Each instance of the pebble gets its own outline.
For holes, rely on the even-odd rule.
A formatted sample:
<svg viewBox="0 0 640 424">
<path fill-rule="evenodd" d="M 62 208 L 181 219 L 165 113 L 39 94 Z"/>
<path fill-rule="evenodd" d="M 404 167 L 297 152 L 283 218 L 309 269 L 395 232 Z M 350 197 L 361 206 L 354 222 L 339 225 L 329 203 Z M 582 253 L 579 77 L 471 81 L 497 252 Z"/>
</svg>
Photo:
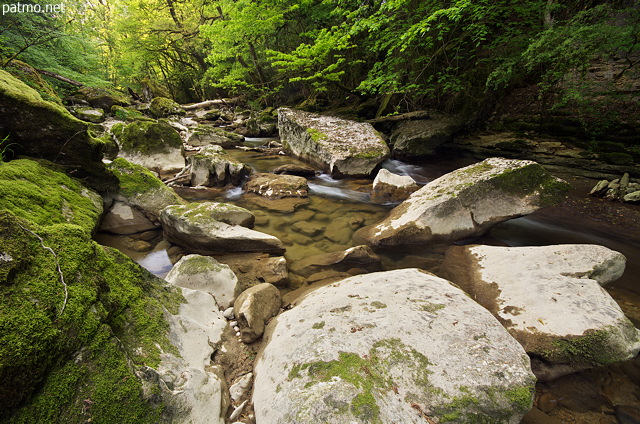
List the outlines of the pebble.
<svg viewBox="0 0 640 424">
<path fill-rule="evenodd" d="M 240 332 L 236 332 L 236 336 L 239 337 L 241 336 L 241 333 Z"/>
<path fill-rule="evenodd" d="M 237 419 L 241 414 L 245 406 L 247 405 L 248 401 L 249 400 L 245 400 L 241 405 L 236 408 L 230 416 L 229 419 L 229 421 L 233 421 Z"/>
<path fill-rule="evenodd" d="M 228 307 L 223 313 L 223 317 L 228 320 L 229 320 L 233 319 L 234 315 L 234 308 L 232 307 Z"/>
<path fill-rule="evenodd" d="M 250 372 L 238 378 L 235 383 L 231 385 L 230 389 L 229 389 L 232 400 L 236 403 L 246 393 L 251 384 L 253 375 L 251 372 Z"/>
<path fill-rule="evenodd" d="M 238 326 L 234 326 L 233 328 L 236 333 L 239 333 L 240 329 Z"/>
<path fill-rule="evenodd" d="M 236 327 L 238 326 L 238 322 L 236 321 L 232 321 L 229 323 L 231 327 Z"/>
</svg>

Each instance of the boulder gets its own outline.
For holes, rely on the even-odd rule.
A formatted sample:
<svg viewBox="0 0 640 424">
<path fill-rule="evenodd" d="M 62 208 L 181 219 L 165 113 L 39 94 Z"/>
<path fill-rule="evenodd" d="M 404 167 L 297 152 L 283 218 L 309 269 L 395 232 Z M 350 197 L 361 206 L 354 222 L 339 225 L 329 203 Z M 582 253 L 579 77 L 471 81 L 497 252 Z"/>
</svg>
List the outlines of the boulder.
<svg viewBox="0 0 640 424">
<path fill-rule="evenodd" d="M 268 254 L 234 254 L 221 256 L 219 260 L 230 266 L 238 278 L 241 289 L 245 290 L 256 285 L 263 283 L 269 283 L 278 286 L 285 286 L 288 281 L 288 273 L 287 262 L 285 258 L 281 256 L 277 256 L 273 257 Z"/>
<path fill-rule="evenodd" d="M 264 331 L 266 323 L 279 312 L 282 302 L 281 296 L 279 290 L 274 286 L 268 283 L 263 283 L 250 288 L 246 290 L 238 297 L 234 303 L 234 313 L 240 327 L 241 339 L 244 343 L 250 343 L 261 337 Z"/>
<path fill-rule="evenodd" d="M 84 187 L 77 181 L 57 170 L 55 165 L 46 161 L 35 161 L 23 159 L 6 162 L 0 162 L 0 210 L 8 210 L 20 217 L 41 225 L 48 225 L 66 223 L 78 225 L 91 234 L 96 228 L 103 210 L 103 202 L 101 197 L 93 191 Z"/>
<path fill-rule="evenodd" d="M 179 170 L 185 167 L 184 151 L 181 137 L 175 129 L 165 122 L 141 121 L 136 121 L 127 125 L 117 124 L 112 127 L 112 133 L 115 137 L 120 147 L 120 155 L 129 161 L 143 166 L 150 169 L 169 171 Z"/>
<path fill-rule="evenodd" d="M 75 107 L 71 109 L 71 113 L 78 118 L 86 122 L 99 123 L 105 120 L 105 111 L 99 108 L 83 107 Z"/>
<path fill-rule="evenodd" d="M 171 99 L 164 97 L 154 97 L 149 105 L 149 111 L 153 117 L 158 118 L 163 118 L 175 115 L 183 116 L 187 113 L 180 105 Z"/>
<path fill-rule="evenodd" d="M 441 242 L 447 242 L 483 233 L 492 226 L 503 221 L 528 214 L 540 208 L 561 202 L 570 185 L 552 176 L 537 163 L 530 161 L 490 158 L 480 162 L 454 171 L 428 183 L 391 211 L 388 217 L 379 223 L 360 229 L 354 236 L 354 240 L 377 246 L 389 246 Z"/>
<path fill-rule="evenodd" d="M 316 173 L 315 169 L 309 166 L 303 165 L 290 164 L 287 164 L 276 167 L 272 172 L 275 174 L 293 175 L 296 176 L 304 177 L 308 179 L 312 179 L 315 177 Z"/>
<path fill-rule="evenodd" d="M 210 125 L 198 125 L 190 134 L 187 140 L 187 144 L 194 146 L 218 145 L 224 148 L 230 148 L 242 145 L 244 137 L 240 135 L 226 131 L 222 129 L 214 127 Z"/>
<path fill-rule="evenodd" d="M 406 121 L 399 125 L 392 134 L 390 139 L 390 143 L 393 147 L 393 157 L 399 159 L 418 158 L 434 154 L 437 147 L 446 142 L 453 140 L 453 135 L 462 128 L 462 121 L 456 117 L 434 114 L 429 119 L 421 120 L 412 120 Z"/>
<path fill-rule="evenodd" d="M 117 105 L 111 106 L 111 115 L 118 120 L 128 122 L 132 122 L 138 120 L 147 120 L 152 121 L 152 119 L 146 116 L 141 112 L 135 109 L 128 107 L 127 108 Z"/>
<path fill-rule="evenodd" d="M 101 223 L 100 230 L 120 234 L 132 234 L 161 226 L 159 218 L 161 210 L 170 205 L 178 205 L 184 202 L 175 192 L 172 188 L 168 187 L 145 167 L 131 163 L 123 158 L 117 158 L 108 165 L 108 169 L 115 175 L 119 182 L 117 191 L 107 196 L 106 201 L 113 204 Z"/>
<path fill-rule="evenodd" d="M 635 203 L 639 203 L 640 201 L 640 189 L 639 191 L 635 191 L 631 193 L 627 194 L 623 197 L 624 202 Z"/>
<path fill-rule="evenodd" d="M 448 250 L 441 268 L 448 278 L 470 294 L 473 298 L 492 312 L 533 357 L 532 366 L 537 377 L 542 380 L 550 380 L 582 369 L 630 359 L 640 351 L 640 333 L 625 316 L 618 305 L 601 286 L 615 280 L 622 275 L 625 267 L 625 256 L 602 246 L 590 245 L 567 245 L 532 247 L 477 246 L 454 246 Z"/>
<path fill-rule="evenodd" d="M 218 306 L 225 309 L 233 305 L 233 302 L 240 293 L 240 288 L 237 277 L 231 270 L 229 266 L 218 262 L 213 258 L 208 256 L 192 255 L 188 255 L 181 258 L 174 266 L 164 280 L 176 286 L 208 293 L 214 298 Z"/>
<path fill-rule="evenodd" d="M 102 144 L 89 134 L 89 124 L 74 117 L 61 105 L 43 100 L 39 93 L 1 69 L 0 71 L 0 139 L 9 136 L 6 144 L 11 143 L 9 150 L 16 156 L 22 155 L 50 160 L 63 166 L 65 171 L 77 178 L 82 178 L 91 188 L 102 191 L 112 189 L 115 182 L 114 178 L 106 171 L 102 162 Z"/>
<path fill-rule="evenodd" d="M 249 193 L 254 193 L 267 198 L 273 199 L 277 199 L 289 197 L 299 197 L 303 198 L 308 197 L 308 188 L 307 180 L 303 177 L 291 175 L 278 175 L 267 173 L 259 173 L 251 176 L 247 181 L 244 186 L 245 191 Z"/>
<path fill-rule="evenodd" d="M 227 223 L 216 219 L 214 214 L 216 209 L 225 215 L 232 206 L 224 204 L 195 203 L 185 206 L 181 205 L 171 206 L 164 209 L 161 214 L 161 220 L 165 236 L 169 241 L 197 253 L 250 252 L 267 252 L 282 253 L 285 249 L 281 241 L 273 236 L 246 228 L 240 225 Z"/>
<path fill-rule="evenodd" d="M 209 187 L 231 185 L 240 185 L 245 178 L 252 172 L 252 168 L 245 164 L 228 155 L 222 147 L 217 145 L 210 145 L 202 148 L 199 153 L 190 157 L 191 170 L 190 173 L 191 186 L 207 186 Z"/>
<path fill-rule="evenodd" d="M 400 175 L 392 173 L 386 169 L 381 168 L 373 182 L 371 197 L 372 202 L 383 204 L 390 203 L 398 203 L 403 201 L 411 194 L 420 188 L 416 182 L 412 177 L 405 175 Z"/>
<path fill-rule="evenodd" d="M 93 107 L 102 109 L 109 112 L 114 105 L 122 106 L 126 106 L 130 105 L 130 99 L 125 95 L 114 90 L 100 87 L 81 87 L 74 97 L 83 99 Z"/>
<path fill-rule="evenodd" d="M 139 374 L 151 384 L 151 390 L 160 383 L 159 394 L 165 409 L 162 422 L 205 424 L 224 424 L 229 402 L 223 368 L 213 365 L 212 356 L 215 352 L 214 346 L 222 344 L 222 334 L 227 322 L 219 311 L 215 301 L 207 292 L 182 288 L 182 294 L 186 302 L 180 306 L 177 315 L 166 314 L 169 325 L 169 338 L 177 348 L 177 352 L 167 352 L 162 355 L 162 360 L 156 370 L 144 365 Z"/>
<path fill-rule="evenodd" d="M 308 161 L 329 171 L 333 177 L 346 176 L 369 176 L 377 165 L 389 156 L 389 149 L 379 133 L 369 124 L 363 123 L 291 109 L 282 108 L 278 110 L 280 135 L 284 148 L 293 155 L 303 160 Z"/>
<path fill-rule="evenodd" d="M 609 181 L 607 180 L 600 180 L 591 190 L 589 194 L 595 196 L 603 196 L 605 195 L 609 185 Z"/>
<path fill-rule="evenodd" d="M 256 362 L 253 398 L 256 421 L 262 424 L 281 423 L 347 423 L 354 422 L 387 423 L 464 422 L 517 423 L 532 406 L 535 379 L 530 370 L 528 355 L 491 314 L 446 280 L 417 269 L 404 269 L 351 277 L 318 289 L 306 295 L 297 306 L 281 314 L 269 323 L 264 338 L 264 347 Z"/>
<path fill-rule="evenodd" d="M 365 270 L 371 272 L 383 270 L 382 260 L 367 246 L 357 246 L 341 251 L 311 256 L 296 262 L 292 265 L 291 270 L 302 276 L 307 277 L 313 274 L 329 269 L 341 272 L 345 272 L 355 268 Z"/>
</svg>

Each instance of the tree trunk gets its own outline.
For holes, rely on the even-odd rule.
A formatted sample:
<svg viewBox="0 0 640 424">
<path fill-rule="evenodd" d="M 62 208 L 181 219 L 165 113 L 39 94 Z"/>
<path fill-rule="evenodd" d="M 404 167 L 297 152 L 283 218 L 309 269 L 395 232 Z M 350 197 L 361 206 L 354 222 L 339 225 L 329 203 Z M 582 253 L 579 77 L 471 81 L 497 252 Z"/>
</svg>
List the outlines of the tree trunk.
<svg viewBox="0 0 640 424">
<path fill-rule="evenodd" d="M 64 82 L 78 87 L 82 87 L 85 85 L 81 83 L 72 79 L 65 77 L 55 73 L 45 70 L 34 68 L 37 72 L 44 75 Z"/>
</svg>

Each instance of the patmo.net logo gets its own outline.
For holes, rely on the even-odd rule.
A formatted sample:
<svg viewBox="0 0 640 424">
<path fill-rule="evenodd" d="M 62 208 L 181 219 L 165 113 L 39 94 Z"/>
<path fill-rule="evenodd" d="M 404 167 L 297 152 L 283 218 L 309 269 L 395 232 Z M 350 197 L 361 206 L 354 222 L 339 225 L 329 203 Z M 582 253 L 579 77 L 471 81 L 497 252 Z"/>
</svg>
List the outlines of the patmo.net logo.
<svg viewBox="0 0 640 424">
<path fill-rule="evenodd" d="M 45 5 L 29 3 L 28 4 L 22 3 L 16 2 L 18 3 L 2 4 L 2 15 L 24 13 L 49 14 L 59 14 L 65 12 L 65 6 L 63 3 L 53 4 L 47 4 Z"/>
</svg>

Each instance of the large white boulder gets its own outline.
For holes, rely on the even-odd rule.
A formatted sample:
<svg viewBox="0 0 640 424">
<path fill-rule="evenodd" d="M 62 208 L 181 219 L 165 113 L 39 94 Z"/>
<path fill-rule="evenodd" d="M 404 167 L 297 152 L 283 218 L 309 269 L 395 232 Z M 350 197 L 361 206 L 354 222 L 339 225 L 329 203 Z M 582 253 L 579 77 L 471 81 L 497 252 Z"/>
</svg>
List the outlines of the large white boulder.
<svg viewBox="0 0 640 424">
<path fill-rule="evenodd" d="M 601 286 L 620 277 L 625 269 L 625 258 L 622 254 L 598 245 L 565 245 L 534 247 L 501 247 L 475 245 L 450 247 L 441 268 L 446 276 L 466 291 L 477 301 L 491 311 L 534 358 L 532 365 L 538 379 L 548 380 L 586 368 L 627 360 L 635 356 L 640 349 L 640 333 L 626 317 L 618 305 Z"/>
<path fill-rule="evenodd" d="M 176 205 L 165 208 L 161 214 L 161 221 L 165 237 L 171 242 L 185 248 L 191 252 L 208 254 L 209 253 L 242 252 L 265 252 L 282 253 L 285 249 L 281 241 L 273 236 L 243 227 L 241 222 L 236 222 L 225 216 L 228 211 L 242 208 L 226 204 L 209 202 L 186 205 Z"/>
<path fill-rule="evenodd" d="M 447 242 L 482 233 L 497 223 L 533 212 L 539 208 L 552 205 L 562 200 L 569 185 L 550 175 L 538 164 L 531 161 L 490 158 L 478 163 L 462 168 L 447 174 L 427 184 L 391 211 L 388 217 L 379 223 L 361 229 L 353 236 L 356 242 L 379 246 L 389 246 L 435 242 Z"/>
<path fill-rule="evenodd" d="M 226 309 L 232 305 L 237 296 L 241 291 L 238 279 L 229 266 L 218 262 L 213 257 L 197 255 L 188 255 L 181 258 L 174 266 L 165 278 L 170 283 L 177 286 L 202 291 L 208 293 L 214 297 L 218 306 Z"/>
<path fill-rule="evenodd" d="M 395 174 L 382 167 L 377 174 L 374 180 L 372 188 L 371 200 L 376 203 L 398 203 L 406 199 L 411 194 L 420 188 L 414 179 L 407 175 L 401 175 Z"/>
<path fill-rule="evenodd" d="M 253 400 L 257 423 L 263 424 L 290 423 L 346 423 L 357 422 L 384 423 L 467 422 L 518 423 L 531 406 L 535 381 L 526 353 L 491 314 L 446 280 L 416 269 L 404 269 L 352 277 L 312 291 L 294 308 L 279 315 L 270 322 L 265 333 L 265 346 L 256 362 Z"/>
<path fill-rule="evenodd" d="M 279 108 L 278 113 L 278 126 L 280 135 L 284 148 L 295 156 L 303 160 L 308 161 L 329 171 L 333 177 L 340 176 L 370 175 L 377 165 L 389 156 L 390 152 L 388 147 L 379 133 L 369 124 L 287 108 Z"/>
</svg>

